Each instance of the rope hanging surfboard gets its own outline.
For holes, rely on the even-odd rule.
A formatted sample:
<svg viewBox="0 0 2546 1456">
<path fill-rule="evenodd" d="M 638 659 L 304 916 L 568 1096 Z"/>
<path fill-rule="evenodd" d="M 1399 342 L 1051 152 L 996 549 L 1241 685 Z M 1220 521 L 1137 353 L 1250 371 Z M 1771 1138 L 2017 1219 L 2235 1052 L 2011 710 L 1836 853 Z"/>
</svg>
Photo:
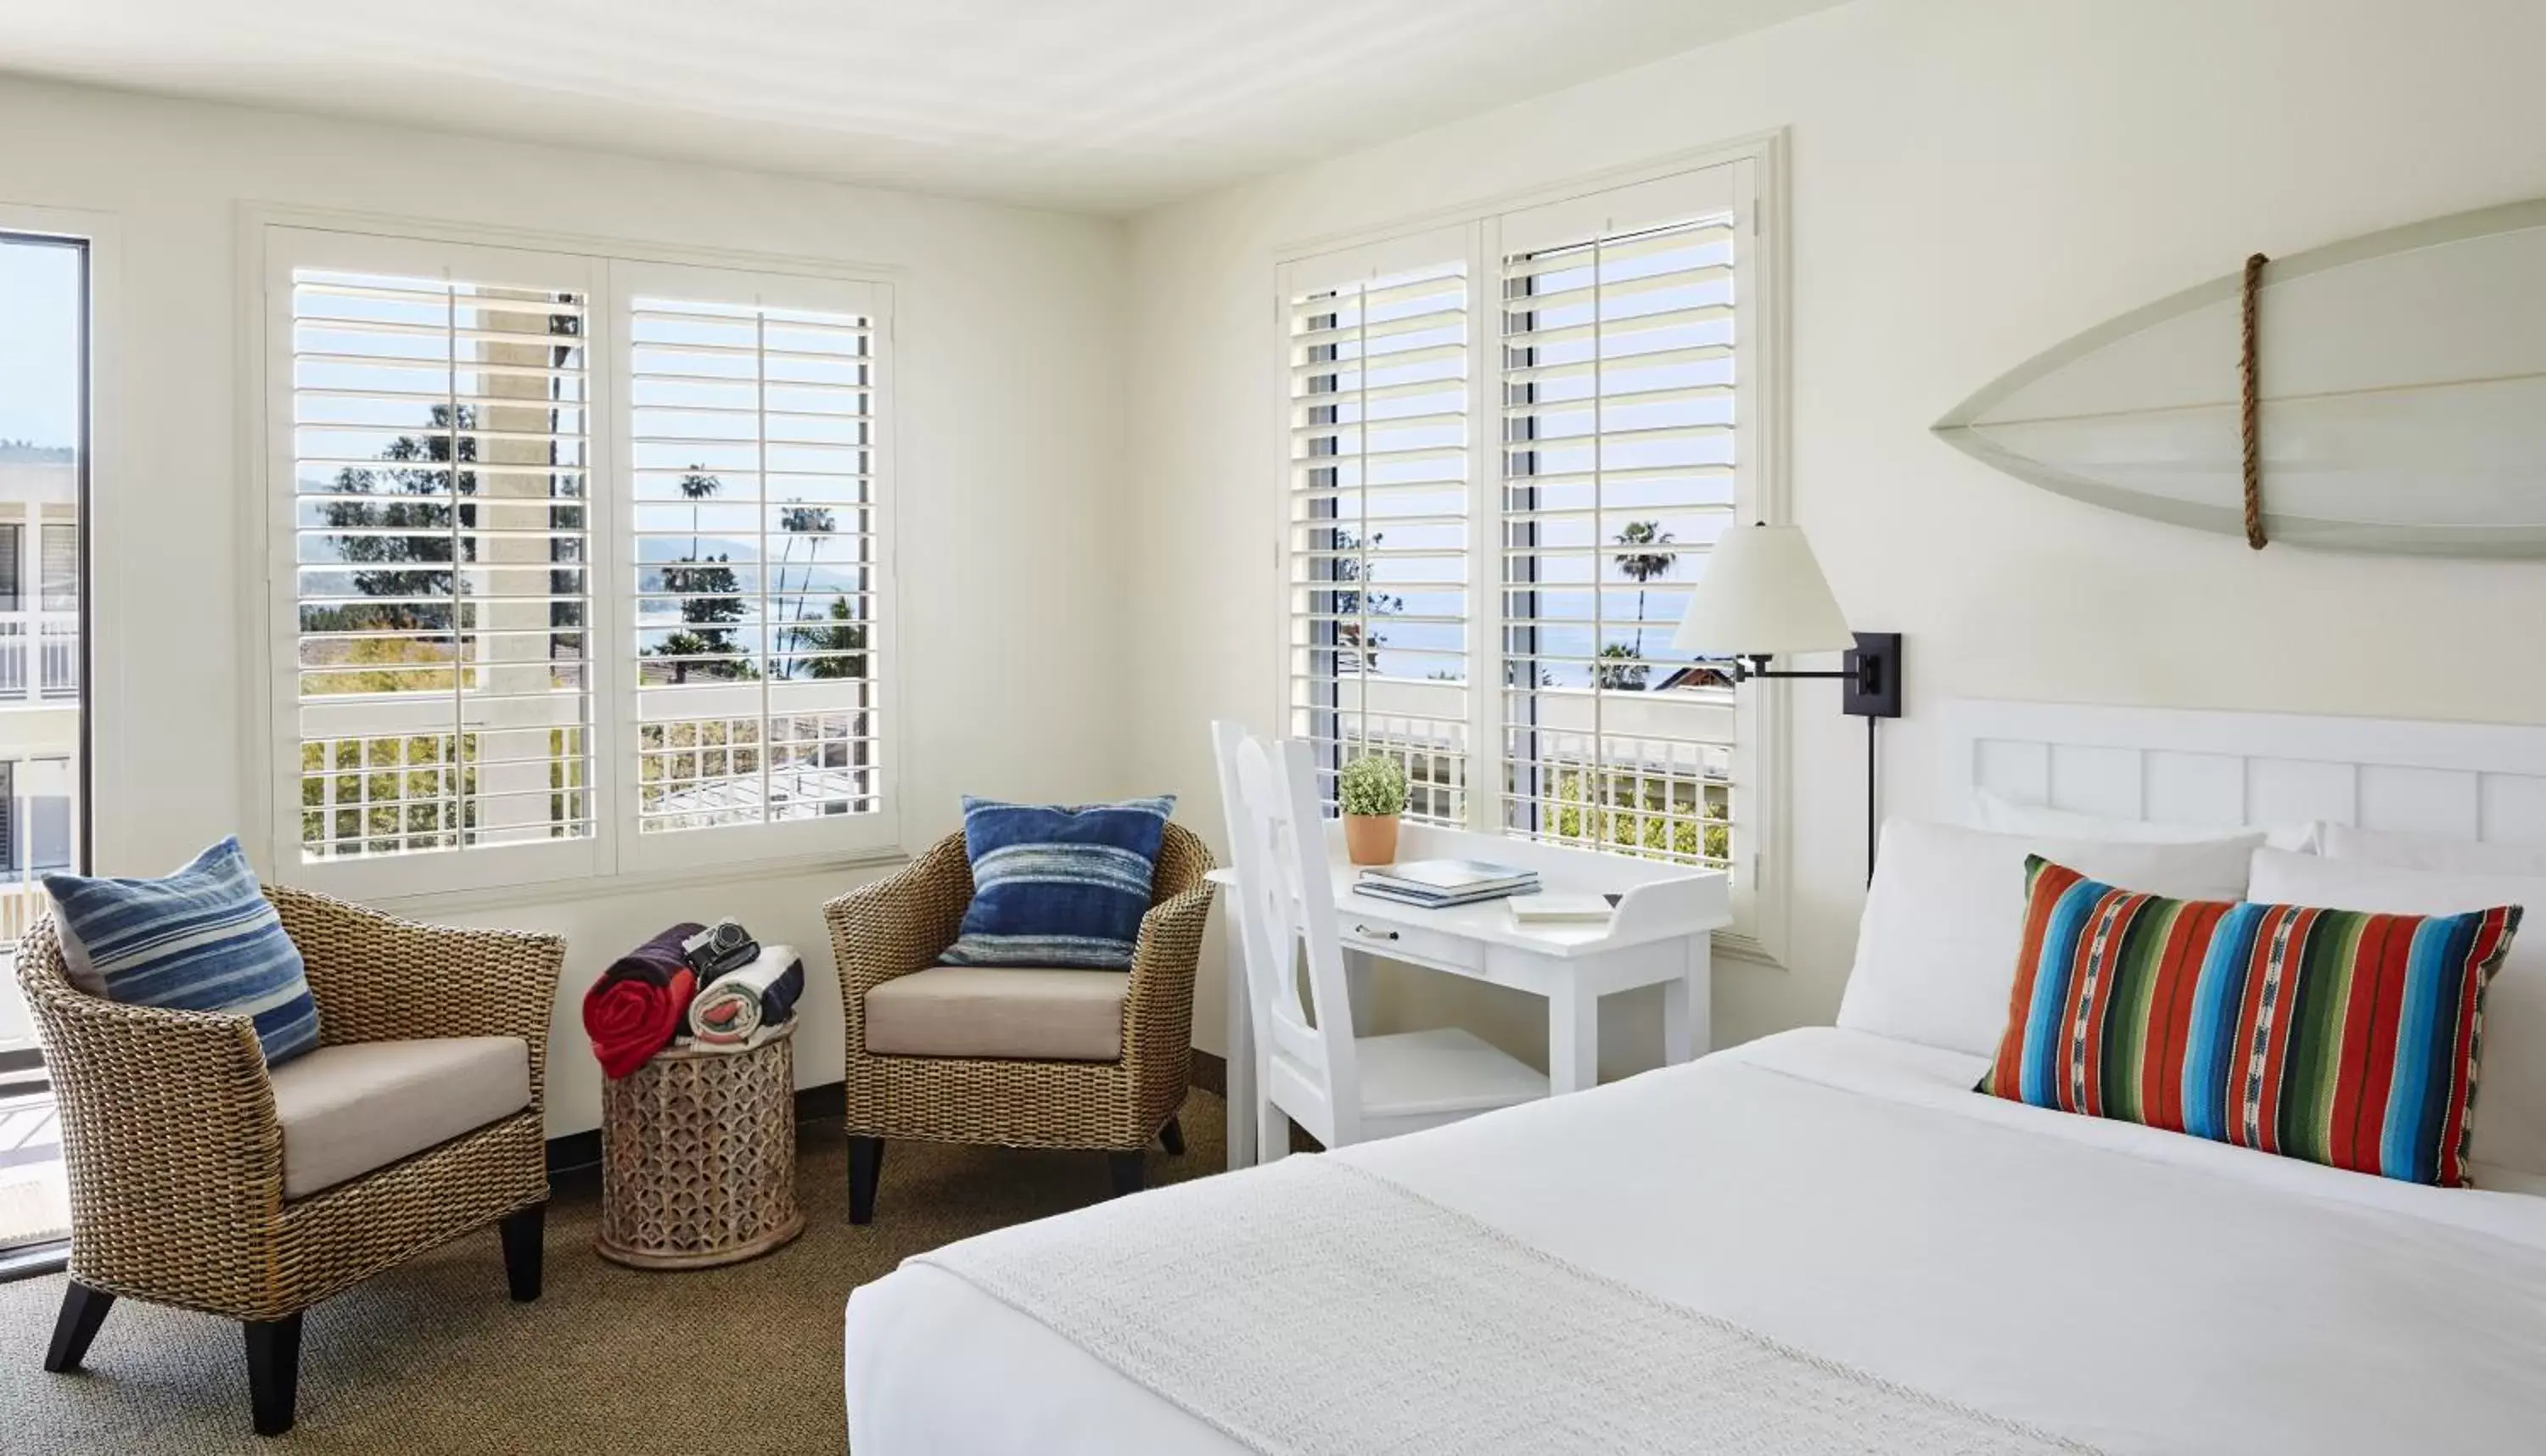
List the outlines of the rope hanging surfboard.
<svg viewBox="0 0 2546 1456">
<path fill-rule="evenodd" d="M 2242 300 L 2240 377 L 2241 383 L 2240 428 L 2242 445 L 2244 529 L 2249 547 L 2258 551 L 2267 545 L 2262 516 L 2258 415 L 2259 396 L 2257 371 L 2258 340 L 2257 301 L 2266 256 L 2257 252 L 2247 259 L 2244 269 Z"/>
</svg>

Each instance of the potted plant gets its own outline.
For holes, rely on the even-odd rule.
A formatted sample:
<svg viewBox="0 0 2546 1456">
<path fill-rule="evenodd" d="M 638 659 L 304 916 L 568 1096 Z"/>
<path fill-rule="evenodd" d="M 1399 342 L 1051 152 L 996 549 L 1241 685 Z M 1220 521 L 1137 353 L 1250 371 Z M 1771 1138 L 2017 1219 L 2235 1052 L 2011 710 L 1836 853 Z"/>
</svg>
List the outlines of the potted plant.
<svg viewBox="0 0 2546 1456">
<path fill-rule="evenodd" d="M 1383 865 L 1395 862 L 1399 836 L 1399 821 L 1406 803 L 1406 781 L 1402 767 L 1395 758 L 1367 753 L 1345 764 L 1340 774 L 1338 796 L 1343 818 L 1347 858 L 1355 865 Z"/>
</svg>

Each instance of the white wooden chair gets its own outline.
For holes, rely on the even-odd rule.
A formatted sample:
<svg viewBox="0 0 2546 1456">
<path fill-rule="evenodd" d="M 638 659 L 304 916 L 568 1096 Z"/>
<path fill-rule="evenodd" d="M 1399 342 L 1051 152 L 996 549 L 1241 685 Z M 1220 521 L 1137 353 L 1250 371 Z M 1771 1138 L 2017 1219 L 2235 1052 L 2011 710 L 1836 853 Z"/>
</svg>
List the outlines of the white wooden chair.
<svg viewBox="0 0 2546 1456">
<path fill-rule="evenodd" d="M 1308 743 L 1294 739 L 1268 745 L 1232 724 L 1215 723 L 1214 731 L 1238 891 L 1229 903 L 1237 920 L 1257 1057 L 1258 1161 L 1271 1161 L 1289 1151 L 1289 1123 L 1295 1121 L 1327 1149 L 1422 1130 L 1548 1095 L 1548 1077 L 1463 1030 L 1451 1028 L 1370 1037 L 1355 1036 L 1334 894 Z M 1305 947 L 1309 1000 L 1303 1005 L 1298 956 Z"/>
</svg>

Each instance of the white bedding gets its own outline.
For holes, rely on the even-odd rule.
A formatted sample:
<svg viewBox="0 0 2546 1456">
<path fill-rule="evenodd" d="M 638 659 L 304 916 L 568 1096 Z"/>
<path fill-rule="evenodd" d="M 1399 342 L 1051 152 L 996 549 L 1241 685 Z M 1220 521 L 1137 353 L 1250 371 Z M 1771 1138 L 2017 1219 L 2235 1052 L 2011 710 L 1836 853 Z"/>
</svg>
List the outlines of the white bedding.
<svg viewBox="0 0 2546 1456">
<path fill-rule="evenodd" d="M 1826 1358 L 2114 1453 L 2534 1450 L 2546 1423 L 2546 1198 L 2515 1192 L 2424 1189 L 2115 1123 L 2066 1116 L 1971 1094 L 1980 1059 L 1822 1027 L 1795 1032 L 1596 1090 L 1337 1155 L 1561 1257 Z M 852 1443 L 861 1456 L 972 1452 L 1230 1452 L 1240 1448 L 1044 1328 L 943 1271 L 912 1265 L 856 1292 L 849 1304 L 846 1376 Z"/>
</svg>

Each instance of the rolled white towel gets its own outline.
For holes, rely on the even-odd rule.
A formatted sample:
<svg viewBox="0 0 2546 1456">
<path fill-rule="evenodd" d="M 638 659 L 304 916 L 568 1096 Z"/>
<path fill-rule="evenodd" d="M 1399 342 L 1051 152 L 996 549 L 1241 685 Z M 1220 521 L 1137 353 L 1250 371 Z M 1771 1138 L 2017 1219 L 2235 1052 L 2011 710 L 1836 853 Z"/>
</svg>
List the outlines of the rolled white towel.
<svg viewBox="0 0 2546 1456">
<path fill-rule="evenodd" d="M 723 1046 L 747 1043 L 764 1024 L 770 989 L 792 975 L 796 988 L 801 990 L 802 960 L 791 946 L 765 944 L 754 961 L 716 980 L 694 997 L 688 1010 L 688 1023 L 694 1039 L 703 1045 Z M 791 1007 L 794 995 L 783 998 Z"/>
</svg>

